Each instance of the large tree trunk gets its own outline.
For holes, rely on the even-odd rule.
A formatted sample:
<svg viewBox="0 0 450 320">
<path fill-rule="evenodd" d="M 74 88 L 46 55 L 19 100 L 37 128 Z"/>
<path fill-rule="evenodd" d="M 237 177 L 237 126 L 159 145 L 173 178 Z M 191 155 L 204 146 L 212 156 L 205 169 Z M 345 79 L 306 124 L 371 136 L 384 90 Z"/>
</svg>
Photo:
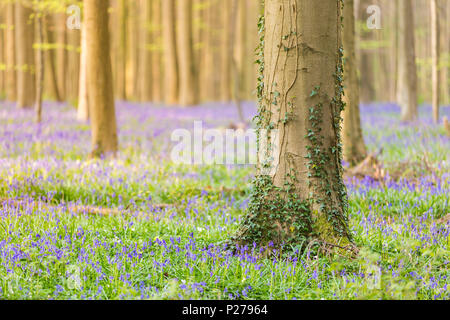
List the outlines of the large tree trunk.
<svg viewBox="0 0 450 320">
<path fill-rule="evenodd" d="M 16 71 L 16 59 L 15 52 L 16 54 L 15 41 L 15 31 L 14 27 L 15 23 L 15 5 L 12 3 L 7 3 L 6 6 L 6 22 L 5 45 L 6 74 L 6 96 L 7 100 L 12 101 L 16 101 L 17 94 Z"/>
<path fill-rule="evenodd" d="M 193 46 L 192 10 L 192 0 L 178 0 L 178 15 L 179 27 L 177 35 L 178 55 L 179 59 L 178 60 L 180 79 L 179 86 L 179 103 L 183 106 L 195 105 L 198 101 L 198 89 L 197 89 L 195 64 Z"/>
<path fill-rule="evenodd" d="M 344 49 L 344 77 L 345 93 L 344 100 L 346 107 L 343 113 L 343 156 L 346 161 L 353 165 L 363 160 L 366 156 L 366 148 L 364 142 L 361 126 L 359 104 L 359 87 L 357 71 L 357 64 L 355 50 L 355 30 L 354 5 L 353 0 L 346 0 L 343 11 L 344 19 L 343 45 Z"/>
<path fill-rule="evenodd" d="M 85 17 L 88 53 L 87 64 L 87 79 L 88 101 L 91 120 L 92 146 L 92 150 L 91 157 L 111 156 L 115 156 L 118 150 L 118 143 L 112 79 L 112 72 L 110 55 L 108 23 L 108 1 L 100 0 L 84 0 L 85 12 Z"/>
<path fill-rule="evenodd" d="M 417 95 L 417 75 L 415 57 L 414 20 L 412 6 L 412 1 L 399 1 L 399 40 L 398 83 L 398 95 L 397 99 L 401 109 L 401 117 L 403 121 L 414 121 L 418 118 Z"/>
<path fill-rule="evenodd" d="M 16 3 L 15 18 L 16 23 L 15 27 L 16 29 L 15 38 L 17 42 L 17 49 L 16 53 L 18 69 L 17 76 L 17 106 L 20 108 L 32 108 L 35 101 L 35 57 L 33 48 L 34 36 L 34 26 L 31 22 L 30 17 L 33 12 L 31 8 L 31 2 L 25 2 L 23 3 Z"/>
<path fill-rule="evenodd" d="M 439 11 L 438 7 L 437 0 L 430 0 L 431 8 L 431 42 L 432 64 L 432 100 L 433 120 L 436 125 L 439 121 L 439 109 L 440 87 L 440 83 L 439 58 L 440 54 L 439 31 Z"/>
<path fill-rule="evenodd" d="M 347 196 L 342 177 L 340 138 L 340 114 L 344 105 L 342 101 L 342 73 L 340 0 L 267 0 L 265 9 L 264 86 L 258 88 L 260 104 L 257 123 L 259 136 L 258 171 L 248 212 L 236 240 L 238 244 L 254 244 L 264 245 L 272 241 L 277 248 L 283 244 L 299 247 L 308 243 L 317 243 L 321 248 L 347 247 L 351 240 L 347 219 Z M 271 142 L 279 146 L 279 152 L 271 148 L 272 144 L 264 142 L 264 130 L 274 137 L 272 129 L 279 129 L 278 139 Z"/>
<path fill-rule="evenodd" d="M 88 101 L 87 80 L 87 76 L 88 72 L 87 67 L 88 52 L 86 23 L 82 23 L 81 42 L 80 65 L 79 90 L 78 107 L 77 112 L 77 116 L 78 120 L 83 121 L 87 121 L 89 118 L 89 105 Z"/>
<path fill-rule="evenodd" d="M 176 40 L 175 17 L 175 0 L 162 0 L 163 5 L 162 9 L 163 17 L 163 29 L 164 61 L 164 90 L 165 94 L 164 99 L 166 104 L 176 104 L 178 101 L 178 72 L 177 53 Z"/>
<path fill-rule="evenodd" d="M 145 102 L 152 101 L 153 97 L 153 92 L 152 61 L 152 53 L 150 49 L 152 42 L 152 28 L 151 30 L 152 5 L 151 0 L 143 0 L 141 10 L 141 37 L 140 58 L 141 66 L 139 74 L 140 80 L 140 99 L 138 100 Z"/>
</svg>

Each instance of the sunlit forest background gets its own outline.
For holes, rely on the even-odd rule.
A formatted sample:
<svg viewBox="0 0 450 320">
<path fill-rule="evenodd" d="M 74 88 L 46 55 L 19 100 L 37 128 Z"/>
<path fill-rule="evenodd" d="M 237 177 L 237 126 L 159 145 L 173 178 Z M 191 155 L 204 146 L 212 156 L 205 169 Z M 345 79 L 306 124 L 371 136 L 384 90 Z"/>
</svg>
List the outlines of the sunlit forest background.
<svg viewBox="0 0 450 320">
<path fill-rule="evenodd" d="M 108 11 L 115 98 L 122 101 L 145 102 L 174 105 L 195 105 L 201 103 L 215 101 L 229 102 L 234 100 L 255 101 L 257 70 L 255 63 L 255 50 L 259 41 L 257 22 L 262 9 L 261 2 L 257 0 L 230 1 L 208 0 L 192 0 L 188 11 L 183 13 L 184 8 L 169 1 L 111 0 Z M 79 12 L 66 9 L 77 1 L 18 1 L 28 3 L 23 9 L 15 8 L 14 1 L 3 0 L 1 4 L 0 96 L 14 102 L 17 95 L 15 76 L 22 69 L 16 62 L 23 51 L 27 51 L 27 72 L 31 75 L 29 85 L 34 86 L 35 68 L 34 55 L 41 49 L 44 53 L 46 65 L 43 98 L 48 101 L 64 101 L 76 107 L 78 103 L 81 42 L 82 33 L 75 23 Z M 399 18 L 398 1 L 378 0 L 356 0 L 355 4 L 357 57 L 361 92 L 361 102 L 395 102 L 397 93 Z M 412 0 L 414 8 L 414 28 L 418 85 L 418 104 L 430 104 L 432 100 L 432 73 L 430 0 Z M 447 1 L 439 1 L 440 55 L 440 100 L 443 105 L 449 105 L 449 20 L 450 9 Z M 366 10 L 369 5 L 377 5 L 381 10 L 381 29 L 369 29 L 366 22 L 370 16 Z M 37 15 L 42 16 L 43 40 L 39 41 L 34 22 Z M 182 82 L 189 82 L 188 86 L 195 88 L 188 99 L 181 95 Z M 33 100 L 34 90 L 29 87 L 28 106 Z M 74 24 L 74 30 L 67 27 L 68 21 Z M 24 24 L 24 30 L 16 27 L 18 23 Z M 189 68 L 188 77 L 183 73 Z M 184 58 L 193 56 L 188 61 Z"/>
<path fill-rule="evenodd" d="M 0 299 L 354 299 L 450 299 L 450 161 L 450 0 L 437 0 L 0 0 Z M 289 175 L 277 175 L 285 202 L 273 203 L 253 164 L 190 164 L 173 162 L 174 132 L 180 129 L 192 133 L 196 122 L 217 131 L 259 128 L 266 121 L 267 127 L 290 128 L 291 134 L 279 154 L 293 162 Z M 279 16 L 273 6 L 288 7 L 297 17 L 295 29 L 276 29 L 293 15 Z M 303 225 L 289 218 L 302 219 L 305 212 L 312 216 L 311 232 L 303 238 Z M 290 88 L 270 82 L 269 71 L 282 80 L 296 74 Z M 243 231 L 256 227 L 253 237 L 276 234 L 257 243 Z M 281 115 L 276 123 L 264 118 L 268 110 Z M 320 84 L 301 80 L 312 75 Z M 328 212 L 330 200 L 339 203 Z M 251 220 L 259 214 L 268 220 Z M 311 65 L 298 69 L 298 62 Z M 335 220 L 342 231 L 336 234 Z M 328 219 L 316 219 L 326 212 Z"/>
</svg>

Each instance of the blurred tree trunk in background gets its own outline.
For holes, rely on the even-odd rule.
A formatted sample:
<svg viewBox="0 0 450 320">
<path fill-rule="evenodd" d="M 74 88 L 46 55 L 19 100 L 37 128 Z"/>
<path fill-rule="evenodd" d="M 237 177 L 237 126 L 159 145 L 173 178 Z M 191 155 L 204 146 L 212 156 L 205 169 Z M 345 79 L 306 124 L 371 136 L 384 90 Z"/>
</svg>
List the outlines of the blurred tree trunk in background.
<svg viewBox="0 0 450 320">
<path fill-rule="evenodd" d="M 67 59 L 68 68 L 66 68 L 66 100 L 70 103 L 75 106 L 77 105 L 77 101 L 79 94 L 79 83 L 80 61 L 80 42 L 81 34 L 80 30 L 76 29 L 67 29 L 67 43 L 68 41 L 67 50 L 68 50 Z"/>
<path fill-rule="evenodd" d="M 165 92 L 164 100 L 166 104 L 171 105 L 178 103 L 178 65 L 177 58 L 176 35 L 175 12 L 175 0 L 162 0 L 162 7 L 163 28 L 164 62 L 164 94 Z"/>
<path fill-rule="evenodd" d="M 206 27 L 207 15 L 207 11 L 206 9 L 210 4 L 209 0 L 194 0 L 193 5 L 193 22 L 194 50 L 195 64 L 197 72 L 196 79 L 196 85 L 198 89 L 198 101 L 201 102 L 205 101 L 207 96 L 204 79 L 207 77 L 206 60 L 205 58 L 206 54 L 206 48 L 207 32 Z"/>
<path fill-rule="evenodd" d="M 57 47 L 56 54 L 56 67 L 57 75 L 58 91 L 62 100 L 67 100 L 67 79 L 69 75 L 67 74 L 68 66 L 67 67 L 68 61 L 67 38 L 66 13 L 59 13 L 52 16 L 55 27 Z"/>
<path fill-rule="evenodd" d="M 78 120 L 83 121 L 87 121 L 89 118 L 89 103 L 87 87 L 87 72 L 88 74 L 87 65 L 88 54 L 87 35 L 86 22 L 84 21 L 82 25 L 81 36 L 81 42 L 80 63 L 79 86 L 79 92 L 78 105 L 77 116 Z"/>
<path fill-rule="evenodd" d="M 226 1 L 221 1 L 221 15 L 223 23 L 222 26 L 222 38 L 221 61 L 221 94 L 220 99 L 225 102 L 229 102 L 232 98 L 231 91 L 231 73 L 232 69 L 231 63 L 232 56 L 231 58 L 228 52 L 228 49 L 231 45 L 231 36 L 229 31 L 231 27 L 230 25 L 231 23 L 232 0 Z"/>
<path fill-rule="evenodd" d="M 374 84 L 374 75 L 372 49 L 367 48 L 364 42 L 370 42 L 373 38 L 374 33 L 370 30 L 367 29 L 366 21 L 367 17 L 366 9 L 371 3 L 367 0 L 361 0 L 355 3 L 355 9 L 357 13 L 356 17 L 356 21 L 362 21 L 364 28 L 357 28 L 358 36 L 357 49 L 359 58 L 360 82 L 360 101 L 366 103 L 374 101 L 376 94 Z"/>
<path fill-rule="evenodd" d="M 6 42 L 5 41 L 5 36 L 6 28 L 1 28 L 2 25 L 6 26 L 5 19 L 4 20 L 5 14 L 4 15 L 5 5 L 6 4 L 0 3 L 0 11 L 1 9 L 0 16 L 0 43 L 2 44 L 0 48 L 0 99 L 3 99 L 3 95 L 5 92 L 5 72 L 6 68 L 5 53 Z"/>
<path fill-rule="evenodd" d="M 152 38 L 151 48 L 152 60 L 152 91 L 153 101 L 159 103 L 163 101 L 162 94 L 162 86 L 164 74 L 162 68 L 162 37 L 161 30 L 162 32 L 161 11 L 161 2 L 166 0 L 152 0 L 152 10 L 151 26 Z"/>
<path fill-rule="evenodd" d="M 151 50 L 152 38 L 152 0 L 141 0 L 142 5 L 140 14 L 141 18 L 140 23 L 141 28 L 140 35 L 140 60 L 141 66 L 138 74 L 140 87 L 139 91 L 140 101 L 145 102 L 153 101 L 153 82 L 154 80 L 152 72 L 153 59 Z"/>
<path fill-rule="evenodd" d="M 401 107 L 401 117 L 403 121 L 414 121 L 418 118 L 417 95 L 417 77 L 415 59 L 414 30 L 414 19 L 411 1 L 399 1 L 399 61 L 398 96 L 398 102 Z"/>
<path fill-rule="evenodd" d="M 45 67 L 43 45 L 44 45 L 43 24 L 44 14 L 37 9 L 35 19 L 35 25 L 37 37 L 36 60 L 36 90 L 35 113 L 35 123 L 41 123 L 42 119 L 42 99 L 44 79 L 44 69 Z"/>
<path fill-rule="evenodd" d="M 140 24 L 140 0 L 128 0 L 127 23 L 128 33 L 126 50 L 127 48 L 126 79 L 126 94 L 127 100 L 137 100 L 139 95 L 139 69 L 141 64 L 140 59 L 141 58 L 140 51 L 143 44 L 140 41 L 140 35 L 141 31 Z M 146 76 L 151 78 L 151 73 Z"/>
<path fill-rule="evenodd" d="M 398 20 L 399 16 L 399 10 L 398 0 L 394 0 L 391 2 L 392 6 L 391 9 L 393 13 L 392 17 L 394 21 L 393 26 L 393 52 L 392 56 L 393 64 L 394 75 L 393 80 L 394 78 L 394 83 L 392 84 L 392 88 L 391 101 L 397 101 L 397 96 L 398 88 L 397 90 L 398 82 L 398 65 L 399 31 L 399 24 Z"/>
<path fill-rule="evenodd" d="M 414 17 L 414 28 L 415 56 L 417 80 L 417 103 L 420 104 L 426 102 L 432 103 L 432 82 L 430 81 L 432 77 L 431 62 L 431 47 L 430 43 L 431 35 L 431 30 L 430 0 L 412 0 L 413 13 Z"/>
<path fill-rule="evenodd" d="M 249 18 L 247 22 L 247 27 L 249 35 L 247 51 L 246 69 L 247 79 L 247 89 L 248 87 L 247 96 L 248 100 L 256 100 L 256 94 L 255 96 L 257 82 L 258 70 L 259 66 L 255 62 L 256 58 L 255 53 L 255 49 L 258 45 L 259 41 L 258 26 L 258 20 L 260 15 L 264 13 L 263 11 L 264 9 L 260 1 L 247 0 Z"/>
<path fill-rule="evenodd" d="M 304 247 L 313 242 L 320 246 L 337 245 L 344 247 L 350 244 L 351 235 L 348 228 L 346 190 L 342 180 L 341 154 L 339 150 L 340 113 L 342 105 L 340 71 L 342 67 L 340 54 L 341 42 L 340 0 L 319 1 L 315 0 L 265 0 L 264 78 L 264 89 L 259 98 L 261 103 L 259 116 L 260 129 L 279 129 L 279 139 L 266 144 L 262 142 L 258 162 L 259 171 L 254 183 L 254 190 L 247 214 L 234 240 L 240 245 L 266 245 L 271 241 L 278 249 L 282 244 Z M 272 164 L 272 172 L 265 172 L 264 162 Z M 272 143 L 279 144 L 279 150 L 273 156 Z M 293 114 L 285 121 L 287 114 Z"/>
<path fill-rule="evenodd" d="M 448 71 L 450 67 L 450 1 L 444 0 L 441 3 L 440 29 L 440 33 L 441 63 L 440 61 L 441 68 L 440 77 L 441 99 L 441 105 L 450 104 L 450 83 L 448 79 L 449 75 Z"/>
<path fill-rule="evenodd" d="M 17 42 L 16 47 L 17 49 L 16 53 L 18 69 L 17 74 L 17 106 L 20 108 L 31 108 L 35 101 L 35 57 L 33 48 L 34 38 L 34 29 L 33 20 L 29 18 L 33 13 L 30 1 L 23 1 L 25 2 L 16 3 L 15 10 L 15 19 L 16 23 L 15 28 L 15 38 Z"/>
<path fill-rule="evenodd" d="M 179 22 L 179 26 L 177 34 L 177 45 L 179 72 L 180 77 L 179 84 L 179 103 L 183 106 L 190 106 L 198 103 L 198 91 L 196 78 L 197 70 L 196 70 L 194 53 L 193 48 L 192 8 L 192 0 L 178 0 L 177 21 Z"/>
<path fill-rule="evenodd" d="M 439 9 L 438 5 L 437 0 L 430 0 L 431 12 L 431 42 L 432 64 L 432 100 L 433 120 L 436 125 L 439 121 L 439 109 L 440 87 L 440 83 L 439 59 L 440 55 L 439 32 Z"/>
<path fill-rule="evenodd" d="M 219 39 L 220 32 L 219 19 L 219 4 L 218 0 L 211 0 L 208 7 L 206 9 L 206 28 L 204 58 L 206 72 L 204 73 L 204 77 L 201 82 L 201 86 L 205 86 L 205 99 L 208 101 L 216 101 L 220 99 L 220 65 L 219 60 L 221 55 L 219 48 L 220 44 Z"/>
<path fill-rule="evenodd" d="M 238 91 L 237 94 L 241 101 L 247 97 L 247 87 L 246 70 L 245 66 L 247 62 L 246 60 L 247 54 L 247 21 L 248 17 L 247 8 L 247 0 L 232 0 L 238 2 L 237 17 L 236 21 L 237 23 L 236 46 L 235 58 L 237 71 L 238 75 L 237 88 Z"/>
<path fill-rule="evenodd" d="M 118 28 L 117 32 L 118 36 L 117 51 L 117 57 L 116 80 L 116 84 L 115 89 L 117 98 L 121 100 L 126 100 L 126 75 L 127 53 L 127 16 L 128 0 L 118 0 L 118 14 L 117 12 L 118 20 Z"/>
<path fill-rule="evenodd" d="M 88 52 L 87 65 L 87 85 L 89 110 L 91 121 L 92 145 L 92 150 L 91 157 L 111 156 L 115 156 L 118 150 L 118 143 L 112 79 L 112 71 L 110 55 L 108 24 L 108 1 L 100 0 L 84 0 L 87 43 Z"/>
<path fill-rule="evenodd" d="M 446 37 L 444 42 L 446 42 L 446 57 L 444 60 L 445 70 L 444 77 L 445 75 L 445 80 L 443 83 L 443 88 L 445 91 L 446 101 L 450 106 L 450 3 L 446 1 L 446 16 L 445 23 L 446 27 L 442 29 L 446 30 L 446 34 L 445 32 Z"/>
<path fill-rule="evenodd" d="M 6 20 L 5 47 L 6 76 L 6 99 L 10 101 L 16 101 L 17 95 L 16 61 L 15 32 L 15 5 L 12 3 L 6 3 L 5 13 Z"/>
<path fill-rule="evenodd" d="M 56 60 L 54 46 L 55 42 L 54 33 L 54 27 L 53 20 L 51 15 L 43 15 L 43 40 L 45 44 L 46 48 L 44 51 L 45 58 L 44 85 L 44 91 L 48 98 L 53 99 L 57 101 L 63 101 L 59 93 L 56 70 L 55 61 Z"/>
<path fill-rule="evenodd" d="M 343 130 L 342 134 L 343 142 L 343 158 L 352 165 L 356 164 L 363 160 L 366 156 L 366 148 L 364 142 L 361 126 L 359 104 L 359 87 L 357 69 L 357 63 L 355 51 L 355 41 L 356 35 L 355 31 L 354 4 L 354 0 L 346 0 L 343 11 L 344 21 L 343 41 L 344 55 L 344 81 L 345 91 L 344 100 L 346 107 L 343 113 Z"/>
</svg>

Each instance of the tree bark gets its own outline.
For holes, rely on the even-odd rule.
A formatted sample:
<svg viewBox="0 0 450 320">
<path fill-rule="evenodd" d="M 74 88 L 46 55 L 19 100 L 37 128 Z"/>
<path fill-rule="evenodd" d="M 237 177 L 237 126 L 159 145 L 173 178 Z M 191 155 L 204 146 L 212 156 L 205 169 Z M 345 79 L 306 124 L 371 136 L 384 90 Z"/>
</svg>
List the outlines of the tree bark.
<svg viewBox="0 0 450 320">
<path fill-rule="evenodd" d="M 399 1 L 399 44 L 398 87 L 397 99 L 401 109 L 401 117 L 402 121 L 414 121 L 418 118 L 417 95 L 417 75 L 415 57 L 414 23 L 412 5 L 412 1 Z"/>
<path fill-rule="evenodd" d="M 6 74 L 6 99 L 9 101 L 16 101 L 17 95 L 17 86 L 16 61 L 15 26 L 15 4 L 9 2 L 6 6 L 6 22 L 5 45 Z"/>
<path fill-rule="evenodd" d="M 110 55 L 108 23 L 108 2 L 103 0 L 85 0 L 84 2 L 88 54 L 87 63 L 87 85 L 89 110 L 91 119 L 92 149 L 91 157 L 115 156 L 118 150 L 118 143 L 112 79 L 112 72 Z"/>
<path fill-rule="evenodd" d="M 15 38 L 17 42 L 17 49 L 16 53 L 18 69 L 17 76 L 17 104 L 18 108 L 32 108 L 35 101 L 35 57 L 33 48 L 34 36 L 34 27 L 31 22 L 30 17 L 33 12 L 31 8 L 31 2 L 22 2 L 20 3 L 16 3 L 15 12 L 16 29 Z"/>
<path fill-rule="evenodd" d="M 338 0 L 269 0 L 265 2 L 264 85 L 258 87 L 260 102 L 257 123 L 259 137 L 258 170 L 248 211 L 242 226 L 235 239 L 239 245 L 266 244 L 271 242 L 278 248 L 284 244 L 305 249 L 305 244 L 316 244 L 323 249 L 351 247 L 351 240 L 347 219 L 347 194 L 342 179 L 342 151 L 340 147 L 340 114 L 344 105 L 342 101 L 342 51 L 340 9 L 342 3 Z M 279 133 L 271 143 L 263 143 L 263 132 L 273 133 L 272 129 L 278 129 Z M 274 144 L 279 146 L 279 152 L 273 149 Z"/>
<path fill-rule="evenodd" d="M 175 15 L 175 0 L 162 0 L 163 25 L 164 57 L 165 55 L 164 64 L 164 92 L 165 94 L 164 99 L 166 104 L 171 105 L 178 103 L 178 81 L 179 83 L 178 74 L 177 49 L 176 42 Z"/>
<path fill-rule="evenodd" d="M 352 165 L 356 164 L 363 160 L 366 156 L 366 148 L 364 142 L 361 126 L 359 104 L 359 82 L 357 72 L 357 64 L 355 50 L 355 45 L 356 29 L 354 14 L 354 0 L 346 0 L 343 11 L 344 21 L 343 43 L 344 51 L 344 79 L 345 91 L 344 100 L 346 107 L 343 113 L 343 128 L 342 132 L 343 144 L 343 154 L 344 160 L 348 162 Z"/>
<path fill-rule="evenodd" d="M 430 0 L 431 10 L 431 42 L 432 64 L 432 100 L 433 120 L 435 124 L 439 123 L 439 109 L 440 87 L 440 79 L 439 60 L 440 55 L 439 14 L 439 10 L 437 0 Z"/>
<path fill-rule="evenodd" d="M 177 35 L 179 75 L 180 75 L 179 90 L 179 103 L 183 106 L 191 106 L 198 103 L 198 90 L 196 80 L 196 70 L 193 47 L 192 9 L 192 0 L 178 0 L 178 15 L 179 27 Z"/>
</svg>

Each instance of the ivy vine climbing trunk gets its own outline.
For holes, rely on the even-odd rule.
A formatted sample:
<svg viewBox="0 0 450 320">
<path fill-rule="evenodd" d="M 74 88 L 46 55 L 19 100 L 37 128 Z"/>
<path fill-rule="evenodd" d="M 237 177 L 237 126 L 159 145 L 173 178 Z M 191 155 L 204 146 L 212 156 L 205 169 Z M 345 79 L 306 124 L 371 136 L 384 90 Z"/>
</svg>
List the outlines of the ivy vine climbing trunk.
<svg viewBox="0 0 450 320">
<path fill-rule="evenodd" d="M 265 0 L 265 18 L 259 23 L 264 35 L 261 41 L 264 45 L 259 60 L 262 74 L 258 88 L 259 103 L 257 120 L 258 144 L 258 169 L 247 214 L 239 231 L 234 239 L 238 245 L 253 244 L 265 245 L 271 242 L 278 248 L 284 244 L 305 248 L 306 243 L 311 249 L 315 243 L 322 249 L 339 248 L 343 252 L 353 247 L 347 221 L 347 194 L 342 178 L 340 136 L 341 114 L 343 107 L 342 97 L 343 89 L 342 81 L 341 0 Z"/>
<path fill-rule="evenodd" d="M 367 153 L 362 132 L 361 126 L 359 104 L 359 87 L 357 71 L 357 66 L 355 50 L 355 35 L 356 37 L 355 27 L 354 0 L 346 0 L 343 11 L 344 21 L 343 43 L 344 51 L 344 79 L 345 91 L 344 100 L 346 107 L 343 113 L 343 130 L 342 134 L 343 142 L 343 158 L 352 165 L 358 163 L 364 159 Z"/>
<path fill-rule="evenodd" d="M 417 74 L 415 58 L 414 23 L 414 18 L 413 14 L 412 1 L 399 1 L 399 32 L 398 65 L 398 72 L 397 99 L 401 109 L 401 117 L 403 121 L 414 121 L 418 118 L 417 97 Z"/>
<path fill-rule="evenodd" d="M 118 145 L 112 78 L 112 71 L 110 55 L 110 50 L 108 26 L 108 1 L 100 0 L 84 0 L 85 12 L 86 36 L 88 54 L 87 59 L 87 85 L 89 112 L 91 122 L 92 150 L 91 157 L 112 156 L 116 156 Z"/>
</svg>

